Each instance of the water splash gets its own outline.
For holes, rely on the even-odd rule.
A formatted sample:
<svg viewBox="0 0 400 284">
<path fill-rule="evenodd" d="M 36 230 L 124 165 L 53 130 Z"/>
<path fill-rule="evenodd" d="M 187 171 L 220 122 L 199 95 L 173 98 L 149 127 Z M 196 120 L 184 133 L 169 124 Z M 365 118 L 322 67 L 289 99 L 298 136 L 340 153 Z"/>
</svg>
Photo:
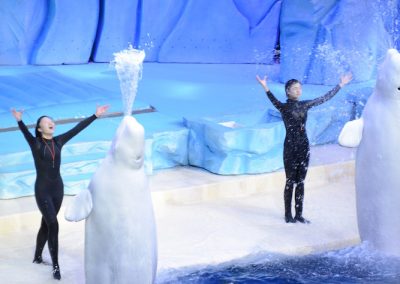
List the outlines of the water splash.
<svg viewBox="0 0 400 284">
<path fill-rule="evenodd" d="M 117 53 L 114 53 L 114 60 L 110 63 L 115 67 L 120 83 L 120 87 L 122 95 L 123 107 L 123 112 L 125 116 L 131 115 L 134 101 L 137 93 L 138 82 L 141 78 L 142 74 L 142 64 L 144 60 L 145 56 L 145 52 L 141 50 L 134 49 L 130 44 L 128 48 Z"/>
<path fill-rule="evenodd" d="M 155 45 L 153 41 L 153 37 L 149 34 L 151 33 L 147 33 L 144 39 L 142 39 L 143 43 L 144 44 L 139 45 L 139 48 L 141 48 L 145 50 L 149 50 L 153 49 Z"/>
<path fill-rule="evenodd" d="M 345 55 L 343 51 L 337 49 L 329 43 L 325 42 L 326 43 L 320 44 L 318 45 L 315 50 L 315 56 L 316 58 L 329 64 L 330 68 L 332 68 L 337 71 L 335 72 L 339 75 L 345 73 L 350 68 L 347 65 L 349 61 L 349 58 Z"/>
<path fill-rule="evenodd" d="M 167 270 L 159 273 L 157 283 L 169 284 L 192 283 L 305 283 L 309 284 L 326 283 L 399 283 L 400 275 L 400 259 L 395 257 L 384 255 L 376 251 L 367 243 L 363 243 L 357 246 L 324 253 L 301 256 L 289 256 L 259 253 L 254 259 L 250 257 L 214 266 L 191 267 L 173 270 Z"/>
<path fill-rule="evenodd" d="M 399 49 L 400 45 L 400 36 L 399 32 L 400 28 L 400 11 L 399 13 L 400 3 L 396 0 L 377 0 L 377 6 L 376 10 L 379 11 L 378 15 L 382 18 L 385 28 L 388 32 L 391 37 L 392 42 L 391 44 L 391 48 L 395 48 Z"/>
</svg>

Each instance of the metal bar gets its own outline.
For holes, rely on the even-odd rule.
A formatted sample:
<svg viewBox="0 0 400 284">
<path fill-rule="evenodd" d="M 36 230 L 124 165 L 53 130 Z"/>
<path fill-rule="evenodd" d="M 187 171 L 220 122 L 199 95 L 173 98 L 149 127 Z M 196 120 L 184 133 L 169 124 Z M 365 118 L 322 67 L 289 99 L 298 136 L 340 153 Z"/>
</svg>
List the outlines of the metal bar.
<svg viewBox="0 0 400 284">
<path fill-rule="evenodd" d="M 86 118 L 69 118 L 65 119 L 56 120 L 54 121 L 57 125 L 71 123 L 75 122 L 79 122 L 85 119 Z M 133 110 L 131 114 L 133 115 L 138 114 L 156 112 L 156 109 L 152 106 L 149 107 L 149 108 L 137 110 Z M 124 116 L 123 115 L 125 114 L 122 112 L 111 112 L 113 113 L 109 113 L 105 114 L 97 119 L 101 119 Z M 19 130 L 19 129 L 18 125 L 14 127 L 0 128 L 0 133 L 4 132 L 8 132 L 12 131 Z M 30 124 L 26 126 L 29 128 L 33 128 L 37 125 L 35 124 Z"/>
</svg>

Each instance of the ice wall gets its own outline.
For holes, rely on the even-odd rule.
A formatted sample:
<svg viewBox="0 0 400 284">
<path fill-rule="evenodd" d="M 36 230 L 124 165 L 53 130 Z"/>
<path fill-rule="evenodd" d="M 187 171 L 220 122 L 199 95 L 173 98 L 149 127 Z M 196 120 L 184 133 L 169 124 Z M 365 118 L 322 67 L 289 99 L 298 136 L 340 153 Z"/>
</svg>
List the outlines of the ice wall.
<svg viewBox="0 0 400 284">
<path fill-rule="evenodd" d="M 0 65 L 18 65 L 33 64 L 44 65 L 67 64 L 87 63 L 90 57 L 97 28 L 99 9 L 99 5 L 98 0 L 89 0 L 83 1 L 75 0 L 67 1 L 55 0 L 49 1 L 39 0 L 25 1 L 3 0 L 0 3 Z"/>
<path fill-rule="evenodd" d="M 281 0 L 233 0 L 206 1 L 202 0 L 181 0 L 177 1 L 165 0 L 88 0 L 84 1 L 74 0 L 67 1 L 57 0 L 35 0 L 29 1 L 1 0 L 0 5 L 0 65 L 22 65 L 29 64 L 46 65 L 87 63 L 91 60 L 95 62 L 110 62 L 114 53 L 126 48 L 130 43 L 136 48 L 145 49 L 148 61 L 216 63 L 269 63 L 273 61 L 275 45 L 278 41 L 279 16 Z"/>
<path fill-rule="evenodd" d="M 39 35 L 36 39 L 31 55 L 31 64 L 45 65 L 72 64 L 87 63 L 90 57 L 96 32 L 99 12 L 99 5 L 98 0 L 84 0 L 86 1 L 75 0 L 65 1 L 59 0 L 46 1 L 46 18 Z"/>
<path fill-rule="evenodd" d="M 93 62 L 110 62 L 112 54 L 126 48 L 129 43 L 147 52 L 146 61 L 159 62 L 230 63 L 273 63 L 276 44 L 280 43 L 282 64 L 281 81 L 297 77 L 306 83 L 325 84 L 335 84 L 339 73 L 350 70 L 354 73 L 356 82 L 374 78 L 376 64 L 388 47 L 399 47 L 400 5 L 398 0 L 350 0 L 346 1 L 330 0 L 215 0 L 89 0 L 85 1 L 37 0 L 26 1 L 2 0 L 0 4 L 0 65 L 49 64 L 69 64 Z"/>
<path fill-rule="evenodd" d="M 46 19 L 47 7 L 44 0 L 18 1 L 8 1 L 4 0 L 0 2 L 0 65 L 22 65 L 29 64 L 31 53 L 34 47 L 35 42 L 39 36 Z"/>
<path fill-rule="evenodd" d="M 285 134 L 283 123 L 278 122 L 253 125 L 249 126 L 237 124 L 235 121 L 220 121 L 216 120 L 185 120 L 185 126 L 189 129 L 188 148 L 188 164 L 206 169 L 213 173 L 225 175 L 250 174 L 262 173 L 274 171 L 283 167 L 282 144 Z"/>
<path fill-rule="evenodd" d="M 272 63 L 275 48 L 278 38 L 278 26 L 281 1 L 273 0 L 224 0 L 214 1 L 192 0 L 185 3 L 180 16 L 171 28 L 168 36 L 161 44 L 158 55 L 158 61 L 163 62 L 222 63 Z"/>
<path fill-rule="evenodd" d="M 127 48 L 129 44 L 134 44 L 135 35 L 139 26 L 137 22 L 137 9 L 139 0 L 99 0 L 100 4 L 100 14 L 96 39 L 96 41 L 93 47 L 93 60 L 96 62 L 110 62 L 113 58 L 113 53 L 118 52 Z"/>
</svg>

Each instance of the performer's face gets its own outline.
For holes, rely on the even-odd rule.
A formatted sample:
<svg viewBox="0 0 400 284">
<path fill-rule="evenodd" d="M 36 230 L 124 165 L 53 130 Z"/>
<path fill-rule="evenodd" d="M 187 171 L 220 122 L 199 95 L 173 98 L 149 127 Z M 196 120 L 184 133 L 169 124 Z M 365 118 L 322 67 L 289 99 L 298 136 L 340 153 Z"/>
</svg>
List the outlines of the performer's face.
<svg viewBox="0 0 400 284">
<path fill-rule="evenodd" d="M 40 121 L 39 126 L 39 130 L 42 134 L 47 135 L 53 135 L 55 130 L 55 126 L 56 126 L 54 122 L 51 118 L 47 117 L 43 117 Z"/>
<path fill-rule="evenodd" d="M 288 98 L 295 100 L 296 100 L 301 96 L 302 92 L 302 87 L 300 83 L 293 83 L 287 90 L 287 94 Z"/>
</svg>

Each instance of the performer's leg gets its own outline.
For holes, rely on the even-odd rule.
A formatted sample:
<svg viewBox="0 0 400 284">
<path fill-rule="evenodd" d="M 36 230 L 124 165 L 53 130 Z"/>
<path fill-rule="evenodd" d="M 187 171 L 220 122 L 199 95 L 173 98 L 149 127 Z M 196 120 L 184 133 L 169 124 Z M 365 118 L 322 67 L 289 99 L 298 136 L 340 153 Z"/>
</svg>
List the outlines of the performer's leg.
<svg viewBox="0 0 400 284">
<path fill-rule="evenodd" d="M 48 234 L 48 230 L 47 225 L 43 217 L 42 217 L 41 221 L 41 225 L 37 235 L 36 243 L 36 247 L 33 262 L 36 263 L 41 263 L 43 262 L 42 255 L 43 250 L 45 245 L 47 241 Z"/>
<path fill-rule="evenodd" d="M 58 261 L 58 235 L 59 227 L 57 219 L 57 213 L 54 202 L 53 202 L 52 198 L 48 198 L 43 200 L 38 204 L 39 208 L 42 213 L 48 229 L 48 233 L 47 237 L 49 250 L 53 265 L 53 277 L 56 279 L 61 279 Z"/>
<path fill-rule="evenodd" d="M 307 152 L 301 163 L 299 165 L 296 179 L 297 183 L 295 191 L 295 210 L 296 214 L 294 219 L 302 223 L 309 223 L 309 221 L 302 217 L 303 210 L 304 192 L 304 181 L 306 177 L 308 169 L 309 159 L 309 151 L 307 151 Z"/>
<path fill-rule="evenodd" d="M 286 223 L 294 223 L 295 221 L 292 216 L 291 207 L 293 191 L 294 183 L 295 183 L 296 171 L 296 167 L 295 160 L 293 160 L 293 156 L 290 152 L 285 149 L 284 150 L 284 163 L 286 178 L 286 182 L 284 192 L 285 219 Z"/>
</svg>

